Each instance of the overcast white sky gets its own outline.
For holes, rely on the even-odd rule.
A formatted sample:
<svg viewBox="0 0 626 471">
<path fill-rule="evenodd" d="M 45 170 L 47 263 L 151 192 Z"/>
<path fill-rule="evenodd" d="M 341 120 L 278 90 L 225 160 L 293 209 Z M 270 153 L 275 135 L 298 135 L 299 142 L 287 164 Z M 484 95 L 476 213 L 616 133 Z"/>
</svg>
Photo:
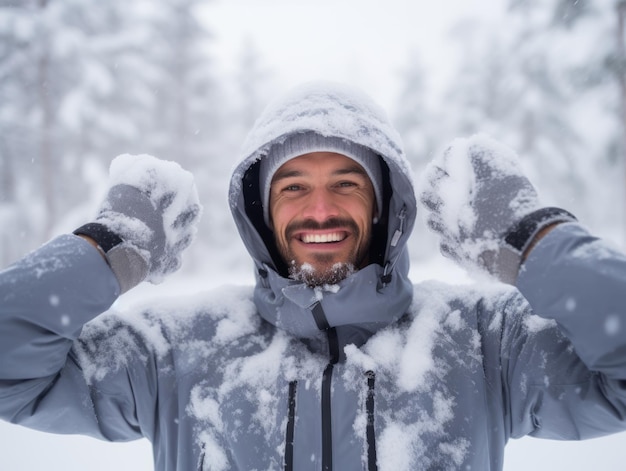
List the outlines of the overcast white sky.
<svg viewBox="0 0 626 471">
<path fill-rule="evenodd" d="M 501 15 L 506 2 L 499 0 L 440 0 L 436 2 L 413 0 L 321 0 L 306 2 L 287 0 L 216 0 L 206 8 L 206 18 L 216 37 L 214 52 L 219 63 L 227 72 L 231 72 L 244 42 L 250 39 L 273 73 L 287 88 L 310 79 L 323 79 L 347 82 L 360 87 L 373 96 L 379 103 L 388 108 L 395 100 L 397 72 L 406 65 L 411 50 L 417 50 L 431 82 L 436 83 L 449 71 L 449 64 L 456 58 L 454 49 L 447 38 L 451 28 L 460 18 L 471 17 L 487 22 L 496 22 Z"/>
</svg>

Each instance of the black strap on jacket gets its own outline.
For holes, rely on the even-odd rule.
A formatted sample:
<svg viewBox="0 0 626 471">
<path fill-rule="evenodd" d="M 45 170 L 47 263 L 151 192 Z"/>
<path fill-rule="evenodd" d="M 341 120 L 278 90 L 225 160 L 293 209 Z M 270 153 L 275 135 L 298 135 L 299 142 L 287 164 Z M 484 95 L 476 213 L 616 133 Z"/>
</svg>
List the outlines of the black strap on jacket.
<svg viewBox="0 0 626 471">
<path fill-rule="evenodd" d="M 292 381 L 289 383 L 288 404 L 288 419 L 286 431 L 285 457 L 284 470 L 287 471 L 294 471 L 294 443 L 295 421 L 296 397 L 297 381 Z"/>
<path fill-rule="evenodd" d="M 366 433 L 367 453 L 368 471 L 377 471 L 377 457 L 376 450 L 375 427 L 375 373 L 372 371 L 367 371 L 366 374 L 368 389 L 366 399 L 366 412 L 367 416 Z"/>
</svg>

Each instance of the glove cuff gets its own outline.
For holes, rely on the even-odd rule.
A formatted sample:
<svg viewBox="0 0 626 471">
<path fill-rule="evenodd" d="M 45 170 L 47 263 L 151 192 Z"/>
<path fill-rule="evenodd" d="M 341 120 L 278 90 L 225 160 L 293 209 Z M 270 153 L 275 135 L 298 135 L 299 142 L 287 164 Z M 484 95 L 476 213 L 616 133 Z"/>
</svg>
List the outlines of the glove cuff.
<svg viewBox="0 0 626 471">
<path fill-rule="evenodd" d="M 505 244 L 521 255 L 523 254 L 539 232 L 544 228 L 554 223 L 567 222 L 573 222 L 577 221 L 576 217 L 569 212 L 563 209 L 555 207 L 546 207 L 535 211 L 527 215 L 511 228 L 505 236 L 504 239 Z"/>
<path fill-rule="evenodd" d="M 146 278 L 148 271 L 148 263 L 138 250 L 131 245 L 124 242 L 124 240 L 106 226 L 99 223 L 89 223 L 80 227 L 73 232 L 76 235 L 84 235 L 89 237 L 97 243 L 99 248 L 103 253 L 110 267 L 118 281 L 122 294 L 129 290 L 141 282 Z"/>
<path fill-rule="evenodd" d="M 76 235 L 84 235 L 89 237 L 95 241 L 105 254 L 109 252 L 114 247 L 122 243 L 123 239 L 109 229 L 105 225 L 98 223 L 89 223 L 80 227 L 72 232 Z"/>
<path fill-rule="evenodd" d="M 554 207 L 546 207 L 535 211 L 527 215 L 512 227 L 506 234 L 503 239 L 504 242 L 497 253 L 494 268 L 492 273 L 496 275 L 500 281 L 513 285 L 515 285 L 520 266 L 523 260 L 523 256 L 539 232 L 544 228 L 554 223 L 569 222 L 573 222 L 577 220 L 575 216 L 563 209 Z"/>
</svg>

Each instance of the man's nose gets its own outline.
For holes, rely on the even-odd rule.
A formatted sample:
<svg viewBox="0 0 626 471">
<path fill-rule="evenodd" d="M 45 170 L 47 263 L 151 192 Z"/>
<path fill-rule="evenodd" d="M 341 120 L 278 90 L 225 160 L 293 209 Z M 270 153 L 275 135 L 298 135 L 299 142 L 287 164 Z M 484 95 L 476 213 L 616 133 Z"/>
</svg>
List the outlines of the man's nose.
<svg viewBox="0 0 626 471">
<path fill-rule="evenodd" d="M 336 203 L 335 197 L 328 189 L 320 188 L 312 191 L 309 196 L 307 203 L 304 208 L 302 216 L 306 219 L 312 219 L 320 222 L 339 215 L 339 209 Z"/>
</svg>

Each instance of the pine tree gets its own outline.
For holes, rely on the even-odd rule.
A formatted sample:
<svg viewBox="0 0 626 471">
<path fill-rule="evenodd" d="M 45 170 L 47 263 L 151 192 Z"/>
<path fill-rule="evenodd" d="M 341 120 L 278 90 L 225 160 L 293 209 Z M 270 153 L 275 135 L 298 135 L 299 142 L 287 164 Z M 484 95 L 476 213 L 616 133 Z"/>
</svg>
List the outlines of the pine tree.
<svg viewBox="0 0 626 471">
<path fill-rule="evenodd" d="M 400 89 L 392 117 L 394 124 L 401 136 L 404 144 L 406 154 L 415 172 L 419 175 L 446 138 L 446 125 L 441 121 L 443 113 L 436 113 L 432 108 L 433 104 L 429 99 L 432 95 L 426 70 L 422 65 L 419 53 L 415 48 L 408 52 L 406 65 L 400 73 Z M 409 242 L 411 256 L 415 259 L 427 258 L 438 252 L 436 236 L 423 224 L 416 224 L 413 234 Z"/>
<path fill-rule="evenodd" d="M 211 36 L 205 24 L 200 21 L 199 11 L 205 0 L 167 0 L 153 5 L 144 18 L 149 31 L 142 51 L 144 60 L 150 63 L 150 74 L 144 77 L 152 94 L 151 117 L 146 124 L 151 152 L 164 158 L 178 161 L 185 166 L 205 165 L 213 155 L 213 149 L 219 139 L 220 111 L 220 92 L 208 51 L 211 43 Z"/>
<path fill-rule="evenodd" d="M 24 2 L 4 4 L 0 10 L 0 101 L 0 130 L 4 140 L 1 147 L 3 167 L 11 173 L 5 177 L 8 184 L 0 190 L 3 194 L 4 206 L 3 212 L 2 239 L 13 241 L 10 245 L 5 244 L 0 250 L 21 250 L 21 245 L 30 245 L 32 238 L 43 239 L 48 235 L 57 216 L 55 168 L 59 167 L 63 144 L 57 111 L 59 107 L 60 98 L 66 91 L 68 85 L 61 79 L 68 71 L 67 64 L 63 59 L 63 42 L 55 33 L 57 29 L 57 17 L 63 13 L 52 7 L 49 0 L 33 0 Z M 4 253 L 0 259 L 13 259 L 13 254 Z M 28 179 L 19 178 L 25 174 L 29 175 Z"/>
<path fill-rule="evenodd" d="M 594 55 L 607 47 L 606 37 L 610 34 L 604 15 L 604 4 L 586 2 L 557 0 L 550 2 L 516 0 L 510 2 L 503 28 L 474 24 L 457 29 L 464 60 L 452 86 L 447 107 L 452 107 L 457 118 L 454 126 L 462 135 L 485 131 L 518 150 L 533 181 L 537 183 L 545 202 L 568 207 L 592 226 L 601 226 L 608 216 L 597 207 L 607 208 L 614 197 L 609 187 L 598 189 L 596 183 L 607 176 L 607 152 L 612 146 L 612 112 L 607 106 L 609 92 L 605 81 L 598 81 L 593 87 L 591 78 L 605 74 Z"/>
<path fill-rule="evenodd" d="M 610 55 L 606 62 L 607 66 L 611 71 L 616 83 L 620 104 L 618 112 L 618 133 L 621 137 L 616 140 L 616 144 L 622 165 L 622 188 L 626 188 L 626 1 L 622 0 L 616 2 L 615 7 L 616 22 L 615 49 L 614 54 Z M 623 228 L 624 238 L 626 238 L 626 192 L 622 195 L 623 207 Z"/>
<path fill-rule="evenodd" d="M 208 31 L 198 20 L 197 9 L 204 3 L 200 0 L 169 0 L 165 2 L 114 0 L 95 3 L 89 0 L 28 0 L 0 3 L 0 152 L 4 183 L 0 191 L 0 261 L 13 259 L 58 232 L 73 229 L 72 224 L 91 218 L 105 188 L 108 163 L 118 153 L 153 153 L 159 157 L 178 161 L 189 168 L 200 167 L 210 170 L 211 160 L 217 158 L 219 145 L 218 111 L 221 107 L 207 51 Z M 69 214 L 59 208 L 74 208 Z M 15 234 L 25 234 L 22 241 Z"/>
</svg>

